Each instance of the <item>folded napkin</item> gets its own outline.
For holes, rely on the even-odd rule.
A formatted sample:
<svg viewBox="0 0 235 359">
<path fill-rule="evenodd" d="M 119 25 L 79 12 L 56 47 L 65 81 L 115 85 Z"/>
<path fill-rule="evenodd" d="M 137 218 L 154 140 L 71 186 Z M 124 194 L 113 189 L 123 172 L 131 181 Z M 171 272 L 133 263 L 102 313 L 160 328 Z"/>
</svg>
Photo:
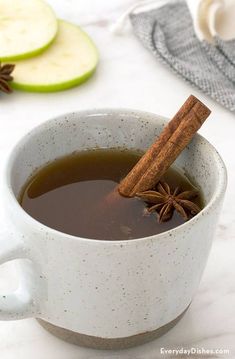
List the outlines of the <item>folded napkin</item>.
<svg viewBox="0 0 235 359">
<path fill-rule="evenodd" d="M 199 25 L 204 23 L 200 20 L 195 27 L 195 17 L 193 20 L 188 6 L 185 1 L 173 1 L 159 8 L 139 13 L 131 13 L 130 17 L 135 33 L 146 47 L 152 52 L 154 56 L 166 64 L 169 68 L 189 82 L 197 87 L 225 107 L 235 112 L 235 40 L 223 40 L 215 31 L 215 27 L 212 20 L 206 31 L 211 37 L 209 42 Z M 204 12 L 204 20 L 207 19 Z"/>
</svg>

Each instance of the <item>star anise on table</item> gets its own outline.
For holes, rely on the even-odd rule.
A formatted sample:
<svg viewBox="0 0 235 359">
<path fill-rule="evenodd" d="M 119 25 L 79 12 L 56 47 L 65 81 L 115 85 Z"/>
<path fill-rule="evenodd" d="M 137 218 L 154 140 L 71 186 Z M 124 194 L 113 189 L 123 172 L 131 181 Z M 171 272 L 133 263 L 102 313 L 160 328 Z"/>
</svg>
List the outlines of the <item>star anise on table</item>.
<svg viewBox="0 0 235 359">
<path fill-rule="evenodd" d="M 9 83 L 10 82 L 13 80 L 13 76 L 11 74 L 13 71 L 15 67 L 15 65 L 11 64 L 6 64 L 2 65 L 0 61 L 0 91 L 10 94 L 12 91 L 12 89 Z"/>
<path fill-rule="evenodd" d="M 200 207 L 191 200 L 199 195 L 197 190 L 180 191 L 180 188 L 178 187 L 173 190 L 170 187 L 166 182 L 159 182 L 157 185 L 155 190 L 150 190 L 142 192 L 136 194 L 136 196 L 142 199 L 149 205 L 148 210 L 150 212 L 157 211 L 158 217 L 159 222 L 163 222 L 167 221 L 171 219 L 175 210 L 182 216 L 185 221 L 200 212 Z"/>
</svg>

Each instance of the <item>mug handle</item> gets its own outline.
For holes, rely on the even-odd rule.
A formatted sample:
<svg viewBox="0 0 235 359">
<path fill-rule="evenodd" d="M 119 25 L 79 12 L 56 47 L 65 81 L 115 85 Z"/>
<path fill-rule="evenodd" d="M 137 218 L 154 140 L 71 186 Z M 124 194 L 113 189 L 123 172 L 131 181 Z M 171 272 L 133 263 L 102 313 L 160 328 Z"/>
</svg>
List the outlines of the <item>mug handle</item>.
<svg viewBox="0 0 235 359">
<path fill-rule="evenodd" d="M 26 318 L 35 316 L 38 312 L 39 307 L 38 304 L 39 302 L 37 296 L 38 291 L 35 287 L 36 283 L 36 271 L 34 267 L 34 264 L 30 258 L 29 254 L 22 241 L 15 239 L 17 235 L 6 231 L 0 234 L 0 265 L 15 259 L 25 259 L 25 265 L 23 265 L 24 272 L 20 279 L 20 283 L 18 287 L 14 292 L 4 295 L 0 293 L 0 320 L 13 320 Z"/>
</svg>

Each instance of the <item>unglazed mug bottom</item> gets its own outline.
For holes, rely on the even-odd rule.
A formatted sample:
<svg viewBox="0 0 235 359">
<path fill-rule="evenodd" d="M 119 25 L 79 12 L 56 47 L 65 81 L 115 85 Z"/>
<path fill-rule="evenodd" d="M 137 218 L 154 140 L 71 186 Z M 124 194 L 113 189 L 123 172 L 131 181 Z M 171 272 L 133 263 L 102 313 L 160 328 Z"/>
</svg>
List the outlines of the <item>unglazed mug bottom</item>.
<svg viewBox="0 0 235 359">
<path fill-rule="evenodd" d="M 92 336 L 79 333 L 54 325 L 42 319 L 38 318 L 37 319 L 38 322 L 42 327 L 55 336 L 69 343 L 84 347 L 95 349 L 104 350 L 114 350 L 125 349 L 133 347 L 147 343 L 156 339 L 167 333 L 170 330 L 180 321 L 188 309 L 189 305 L 184 311 L 173 320 L 164 325 L 157 329 L 151 331 L 145 332 L 139 334 L 126 337 L 118 338 L 113 338 L 109 339 L 105 338 Z"/>
</svg>

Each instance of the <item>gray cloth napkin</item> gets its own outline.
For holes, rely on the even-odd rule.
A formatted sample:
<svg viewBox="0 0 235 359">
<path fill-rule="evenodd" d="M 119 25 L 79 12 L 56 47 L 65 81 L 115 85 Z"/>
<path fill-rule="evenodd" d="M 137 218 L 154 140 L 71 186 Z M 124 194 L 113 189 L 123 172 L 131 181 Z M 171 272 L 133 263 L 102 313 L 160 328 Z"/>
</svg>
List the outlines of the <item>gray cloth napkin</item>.
<svg viewBox="0 0 235 359">
<path fill-rule="evenodd" d="M 131 20 L 135 34 L 139 37 L 143 44 L 147 48 L 159 59 L 169 66 L 175 72 L 192 84 L 196 86 L 206 94 L 210 96 L 222 105 L 230 110 L 235 112 L 235 44 L 234 40 L 226 42 L 218 38 L 215 39 L 215 45 L 210 44 L 205 41 L 200 41 L 196 36 L 194 30 L 190 13 L 185 2 L 177 1 L 149 11 L 130 15 Z"/>
</svg>

